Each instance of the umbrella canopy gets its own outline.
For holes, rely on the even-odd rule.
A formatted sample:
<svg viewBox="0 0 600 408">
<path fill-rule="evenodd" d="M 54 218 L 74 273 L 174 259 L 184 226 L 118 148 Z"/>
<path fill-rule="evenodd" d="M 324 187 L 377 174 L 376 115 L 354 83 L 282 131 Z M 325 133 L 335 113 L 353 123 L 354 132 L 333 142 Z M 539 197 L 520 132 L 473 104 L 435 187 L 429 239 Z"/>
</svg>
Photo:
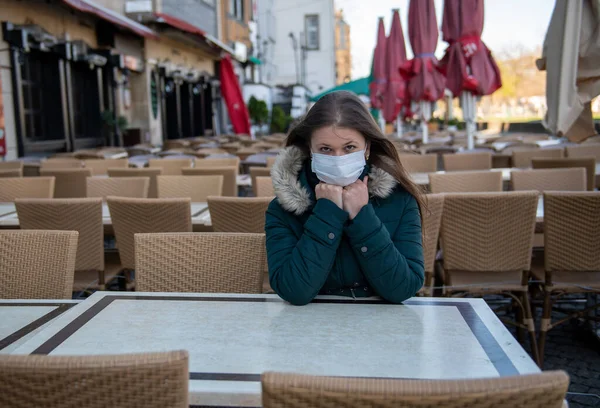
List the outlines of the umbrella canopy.
<svg viewBox="0 0 600 408">
<path fill-rule="evenodd" d="M 441 62 L 441 66 L 446 75 L 447 81 L 446 86 L 457 96 L 464 91 L 468 91 L 476 95 L 489 95 L 501 87 L 500 72 L 489 50 L 481 40 L 484 18 L 484 0 L 445 0 L 444 4 L 442 28 L 443 38 L 449 45 Z"/>
<path fill-rule="evenodd" d="M 383 112 L 386 122 L 391 123 L 397 118 L 406 97 L 406 84 L 400 73 L 400 68 L 407 60 L 406 55 L 405 42 L 399 15 L 399 10 L 393 10 L 392 23 L 386 46 L 385 64 L 386 72 L 387 84 L 385 92 L 383 96 Z"/>
<path fill-rule="evenodd" d="M 438 62 L 434 54 L 438 40 L 438 29 L 435 9 L 433 0 L 411 0 L 409 5 L 408 24 L 408 31 L 410 43 L 415 57 L 403 65 L 402 72 L 408 79 L 408 92 L 412 100 L 433 102 L 443 97 L 446 84 L 445 78 L 438 68 Z"/>
<path fill-rule="evenodd" d="M 378 109 L 382 108 L 382 96 L 385 90 L 386 86 L 385 56 L 386 48 L 386 38 L 383 18 L 380 16 L 378 26 L 377 43 L 374 52 L 369 87 L 371 102 L 371 107 Z"/>
<path fill-rule="evenodd" d="M 234 71 L 230 56 L 226 55 L 221 59 L 220 70 L 221 91 L 226 104 L 233 129 L 236 134 L 250 134 L 250 122 L 248 110 L 244 102 L 240 85 Z"/>
<path fill-rule="evenodd" d="M 548 107 L 545 124 L 551 132 L 560 136 L 566 135 L 570 141 L 579 142 L 596 133 L 591 110 L 591 100 L 600 94 L 600 33 L 597 28 L 600 23 L 600 1 L 596 0 L 575 1 L 557 0 L 555 5 L 550 24 L 544 43 L 542 58 L 537 61 L 538 68 L 547 70 L 546 94 Z"/>
</svg>

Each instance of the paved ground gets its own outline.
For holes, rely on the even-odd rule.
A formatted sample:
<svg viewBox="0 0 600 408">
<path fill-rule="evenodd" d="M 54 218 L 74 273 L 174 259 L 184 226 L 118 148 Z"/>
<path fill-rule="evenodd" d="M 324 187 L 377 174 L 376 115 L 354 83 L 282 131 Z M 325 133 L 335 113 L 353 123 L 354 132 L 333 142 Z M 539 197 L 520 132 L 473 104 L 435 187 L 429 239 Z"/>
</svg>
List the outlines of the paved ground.
<svg viewBox="0 0 600 408">
<path fill-rule="evenodd" d="M 553 370 L 558 369 L 565 370 L 570 376 L 571 382 L 567 398 L 571 408 L 586 407 L 600 407 L 600 342 L 584 324 L 572 321 L 555 328 L 548 333 L 545 357 L 544 370 Z M 507 326 L 511 332 L 515 334 L 514 327 Z M 525 344 L 525 349 L 529 352 L 529 345 Z M 592 394 L 590 395 L 577 395 L 579 394 Z"/>
</svg>

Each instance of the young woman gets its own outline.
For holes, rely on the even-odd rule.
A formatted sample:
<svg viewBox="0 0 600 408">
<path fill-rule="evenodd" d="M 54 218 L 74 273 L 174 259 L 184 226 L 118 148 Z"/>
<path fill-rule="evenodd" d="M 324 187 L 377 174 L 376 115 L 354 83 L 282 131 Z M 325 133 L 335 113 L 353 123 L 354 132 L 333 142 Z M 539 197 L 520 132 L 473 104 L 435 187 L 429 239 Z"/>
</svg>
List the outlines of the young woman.
<svg viewBox="0 0 600 408">
<path fill-rule="evenodd" d="M 424 278 L 421 220 L 422 198 L 418 189 L 410 180 L 402 166 L 394 146 L 382 133 L 361 100 L 351 92 L 335 92 L 322 97 L 290 132 L 286 148 L 278 157 L 272 169 L 272 178 L 276 197 L 271 203 L 266 214 L 266 244 L 271 288 L 282 298 L 295 305 L 306 305 L 318 294 L 342 295 L 356 297 L 379 296 L 391 302 L 399 303 L 415 295 L 422 286 Z"/>
</svg>

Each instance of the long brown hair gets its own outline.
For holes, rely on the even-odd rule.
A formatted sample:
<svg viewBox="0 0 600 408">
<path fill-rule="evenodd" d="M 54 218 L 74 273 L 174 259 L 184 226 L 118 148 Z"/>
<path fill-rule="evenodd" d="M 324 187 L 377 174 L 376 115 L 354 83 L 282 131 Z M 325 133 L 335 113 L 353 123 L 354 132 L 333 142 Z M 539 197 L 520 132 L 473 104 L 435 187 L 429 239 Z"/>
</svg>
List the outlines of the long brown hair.
<svg viewBox="0 0 600 408">
<path fill-rule="evenodd" d="M 393 176 L 400 186 L 415 198 L 419 206 L 422 220 L 426 206 L 422 191 L 410 178 L 406 170 L 403 166 L 395 146 L 382 132 L 362 101 L 353 93 L 346 91 L 336 91 L 328 94 L 319 99 L 302 120 L 293 125 L 286 142 L 287 146 L 296 146 L 304 150 L 307 156 L 310 152 L 310 139 L 314 131 L 320 128 L 331 126 L 356 130 L 363 135 L 370 146 L 369 164 L 376 166 Z"/>
</svg>

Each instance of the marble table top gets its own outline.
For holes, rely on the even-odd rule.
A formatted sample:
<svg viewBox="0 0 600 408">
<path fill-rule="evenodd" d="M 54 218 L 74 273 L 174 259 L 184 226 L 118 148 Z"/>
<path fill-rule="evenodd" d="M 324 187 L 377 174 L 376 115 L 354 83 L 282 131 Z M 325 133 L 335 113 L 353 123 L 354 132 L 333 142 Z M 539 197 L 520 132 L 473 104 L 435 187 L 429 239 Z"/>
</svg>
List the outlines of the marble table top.
<svg viewBox="0 0 600 408">
<path fill-rule="evenodd" d="M 9 228 L 11 227 L 18 228 L 19 224 L 18 214 L 16 212 L 14 203 L 0 203 L 0 227 Z M 193 202 L 191 205 L 192 224 L 206 225 L 204 223 L 197 221 L 198 218 L 203 212 L 208 210 L 208 204 L 204 202 Z M 110 217 L 110 212 L 107 204 L 103 203 L 102 209 L 103 223 L 105 225 L 112 225 L 112 221 Z M 3 215 L 2 211 L 7 211 Z M 13 211 L 9 211 L 11 207 Z"/>
<path fill-rule="evenodd" d="M 0 300 L 0 354 L 8 354 L 30 339 L 37 333 L 49 325 L 49 322 L 80 302 L 73 300 L 29 300 Z"/>
<path fill-rule="evenodd" d="M 92 355 L 161 351 L 183 349 L 190 353 L 190 405 L 260 407 L 260 374 L 266 371 L 282 371 L 317 375 L 427 379 L 445 379 L 507 376 L 540 372 L 537 366 L 482 299 L 427 298 L 413 298 L 400 305 L 391 305 L 374 298 L 356 300 L 331 296 L 318 297 L 312 304 L 300 307 L 290 305 L 274 295 L 259 295 L 97 292 L 89 298 L 67 311 L 13 352 L 17 354 Z"/>
<path fill-rule="evenodd" d="M 416 173 L 410 173 L 413 182 L 419 185 L 429 185 L 429 174 L 433 173 L 414 172 Z M 511 172 L 515 171 L 519 171 L 524 170 L 519 168 L 493 168 L 489 171 L 498 172 L 502 172 L 503 179 L 504 183 L 510 181 L 510 176 Z M 597 162 L 595 171 L 597 176 L 600 175 L 600 162 Z M 445 171 L 438 171 L 434 174 L 445 174 Z M 451 173 L 456 173 L 455 171 Z"/>
</svg>

